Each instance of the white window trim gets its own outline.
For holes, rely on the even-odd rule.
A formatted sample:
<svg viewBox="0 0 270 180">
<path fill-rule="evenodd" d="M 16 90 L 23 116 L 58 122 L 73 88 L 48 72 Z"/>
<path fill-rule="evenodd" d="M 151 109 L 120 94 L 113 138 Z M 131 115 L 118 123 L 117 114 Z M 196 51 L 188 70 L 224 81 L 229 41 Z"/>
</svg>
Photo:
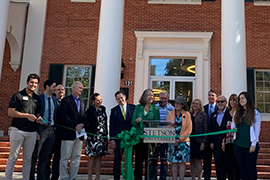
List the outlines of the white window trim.
<svg viewBox="0 0 270 180">
<path fill-rule="evenodd" d="M 182 57 L 189 58 L 195 58 L 197 67 L 196 68 L 196 87 L 203 87 L 201 88 L 196 88 L 196 91 L 194 91 L 194 97 L 202 99 L 203 103 L 208 102 L 206 94 L 210 89 L 210 40 L 212 36 L 213 32 L 163 32 L 141 31 L 135 31 L 135 35 L 137 38 L 136 65 L 135 78 L 134 102 L 137 103 L 141 94 L 143 90 L 149 87 L 150 71 L 150 58 L 153 57 L 177 58 Z"/>
<path fill-rule="evenodd" d="M 89 107 L 89 102 L 91 93 L 90 95 L 91 86 L 91 82 L 92 84 L 91 79 L 92 69 L 92 65 L 64 65 L 63 82 L 62 80 L 63 84 L 63 85 L 66 91 L 67 86 L 66 88 L 66 82 L 67 68 L 70 67 L 80 67 L 84 68 L 85 67 L 90 68 L 89 74 L 90 74 L 89 84 L 90 86 L 88 87 L 89 91 L 88 96 L 88 101 L 86 105 L 86 107 Z"/>
<path fill-rule="evenodd" d="M 255 69 L 254 72 L 254 79 L 255 83 L 254 81 L 255 85 L 254 83 L 255 89 L 255 107 L 257 104 L 256 105 L 257 101 L 257 98 L 256 93 L 259 92 L 267 92 L 265 91 L 257 91 L 256 88 L 256 81 L 257 83 L 256 76 L 256 72 L 263 72 L 268 71 L 269 73 L 269 69 Z M 261 113 L 261 121 L 270 121 L 270 113 Z"/>
<path fill-rule="evenodd" d="M 254 1 L 254 6 L 270 6 L 270 1 Z"/>
<path fill-rule="evenodd" d="M 261 121 L 269 121 L 270 123 L 270 114 L 268 113 L 261 113 Z"/>
<path fill-rule="evenodd" d="M 179 2 L 175 1 L 165 0 L 165 1 L 151 0 L 153 1 L 148 0 L 148 4 L 191 4 L 196 5 L 200 5 L 202 4 L 201 0 L 200 2 L 191 2 L 191 0 L 186 0 L 188 1 L 182 0 L 184 1 L 177 1 Z"/>
<path fill-rule="evenodd" d="M 95 0 L 71 0 L 71 2 L 86 2 L 95 3 L 97 1 Z"/>
<path fill-rule="evenodd" d="M 193 94 L 192 95 L 192 99 L 195 99 L 196 83 L 196 77 L 188 77 L 182 76 L 179 80 L 179 76 L 150 76 L 149 85 L 150 88 L 152 86 L 151 82 L 156 81 L 165 81 L 170 83 L 170 94 L 169 92 L 170 97 L 168 98 L 172 99 L 176 98 L 174 97 L 175 93 L 175 89 L 173 89 L 173 83 L 178 82 L 191 82 L 193 86 L 192 87 Z"/>
</svg>

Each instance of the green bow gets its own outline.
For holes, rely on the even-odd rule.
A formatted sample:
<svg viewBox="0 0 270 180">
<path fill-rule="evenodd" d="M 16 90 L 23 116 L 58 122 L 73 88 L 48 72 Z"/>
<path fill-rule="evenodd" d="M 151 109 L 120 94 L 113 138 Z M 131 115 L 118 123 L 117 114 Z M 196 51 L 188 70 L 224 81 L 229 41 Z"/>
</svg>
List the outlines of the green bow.
<svg viewBox="0 0 270 180">
<path fill-rule="evenodd" d="M 125 171 L 123 167 L 123 161 L 122 164 L 122 175 L 125 180 L 133 180 L 134 178 L 133 170 L 132 157 L 132 147 L 140 142 L 140 138 L 137 133 L 135 127 L 132 127 L 130 131 L 125 130 L 121 131 L 121 133 L 117 135 L 119 139 L 121 139 L 120 147 L 123 148 L 125 148 Z"/>
</svg>

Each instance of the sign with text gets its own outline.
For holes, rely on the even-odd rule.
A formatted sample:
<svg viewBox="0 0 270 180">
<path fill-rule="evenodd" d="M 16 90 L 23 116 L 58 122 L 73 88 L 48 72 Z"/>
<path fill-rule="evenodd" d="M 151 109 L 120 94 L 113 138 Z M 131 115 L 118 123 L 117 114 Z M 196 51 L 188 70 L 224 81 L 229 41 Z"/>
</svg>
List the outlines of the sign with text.
<svg viewBox="0 0 270 180">
<path fill-rule="evenodd" d="M 132 86 L 133 85 L 133 81 L 124 81 L 124 85 L 127 86 Z"/>
<path fill-rule="evenodd" d="M 175 141 L 175 128 L 144 128 L 144 135 L 153 136 L 173 136 L 171 137 L 145 137 L 144 139 L 144 143 L 174 143 Z"/>
</svg>

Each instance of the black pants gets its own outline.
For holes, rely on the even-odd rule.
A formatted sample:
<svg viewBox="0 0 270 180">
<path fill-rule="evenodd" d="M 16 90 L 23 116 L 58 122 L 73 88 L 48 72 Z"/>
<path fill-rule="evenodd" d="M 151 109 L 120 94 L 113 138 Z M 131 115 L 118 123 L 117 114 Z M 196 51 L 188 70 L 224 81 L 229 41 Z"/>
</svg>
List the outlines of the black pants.
<svg viewBox="0 0 270 180">
<path fill-rule="evenodd" d="M 113 170 L 114 180 L 118 180 L 120 179 L 121 169 L 121 162 L 124 148 L 123 150 L 120 146 L 120 140 L 115 140 L 116 144 L 116 147 L 114 151 L 114 161 Z"/>
<path fill-rule="evenodd" d="M 244 180 L 257 180 L 257 171 L 256 166 L 259 149 L 259 145 L 257 144 L 255 151 L 252 153 L 249 152 L 249 148 L 245 148 L 235 145 L 234 146 L 234 150 L 237 161 L 240 168 L 241 179 Z"/>
<path fill-rule="evenodd" d="M 226 172 L 228 179 L 229 180 L 240 180 L 240 169 L 237 162 L 234 151 L 234 144 L 232 143 L 230 143 L 225 145 L 225 156 L 226 156 L 225 160 L 226 168 Z"/>
<path fill-rule="evenodd" d="M 61 148 L 61 143 L 60 132 L 61 131 L 57 130 L 55 132 L 55 141 L 49 157 L 48 162 L 48 168 L 49 172 L 48 172 L 50 175 L 50 163 L 52 156 L 53 153 L 52 171 L 52 173 L 51 180 L 58 180 L 59 176 L 59 166 L 60 160 L 61 154 L 60 156 Z"/>
<path fill-rule="evenodd" d="M 204 161 L 203 165 L 204 173 L 204 180 L 210 180 L 211 178 L 211 172 L 212 156 L 212 152 L 213 152 L 210 146 L 210 144 L 206 143 L 205 146 L 205 148 L 203 152 L 202 151 L 203 157 L 203 161 Z"/>
<path fill-rule="evenodd" d="M 143 163 L 145 160 L 145 180 L 147 180 L 147 176 L 148 172 L 147 170 L 148 164 L 148 145 L 147 143 L 143 143 L 143 141 L 141 138 L 139 145 L 138 143 L 135 147 L 135 180 L 142 180 L 143 168 Z"/>
<path fill-rule="evenodd" d="M 50 156 L 50 153 L 54 143 L 55 137 L 55 131 L 53 127 L 49 127 L 37 124 L 37 131 L 40 137 L 38 144 L 35 148 L 35 149 L 32 156 L 32 163 L 30 175 L 30 179 L 34 179 L 35 168 L 36 160 L 36 156 L 38 160 L 37 173 L 37 179 L 40 180 L 47 180 L 49 177 L 49 173 L 48 175 L 49 170 L 48 169 L 49 165 L 48 164 Z"/>
<path fill-rule="evenodd" d="M 221 147 L 218 147 L 220 148 L 214 150 L 214 156 L 215 166 L 216 170 L 217 180 L 226 180 L 225 165 L 225 151 L 224 153 Z"/>
</svg>

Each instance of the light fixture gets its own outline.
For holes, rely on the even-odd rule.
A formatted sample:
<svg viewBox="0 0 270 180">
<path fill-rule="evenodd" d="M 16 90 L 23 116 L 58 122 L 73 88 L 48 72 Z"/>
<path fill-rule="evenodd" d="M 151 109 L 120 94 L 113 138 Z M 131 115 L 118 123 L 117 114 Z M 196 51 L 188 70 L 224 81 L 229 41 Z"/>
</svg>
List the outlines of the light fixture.
<svg viewBox="0 0 270 180">
<path fill-rule="evenodd" d="M 124 63 L 123 62 L 123 58 L 121 61 L 121 79 L 125 78 L 124 77 L 124 71 L 126 67 Z"/>
<path fill-rule="evenodd" d="M 192 66 L 187 67 L 187 71 L 191 73 L 194 73 L 195 74 L 195 65 L 190 65 Z M 193 68 L 194 70 L 192 70 Z"/>
</svg>

